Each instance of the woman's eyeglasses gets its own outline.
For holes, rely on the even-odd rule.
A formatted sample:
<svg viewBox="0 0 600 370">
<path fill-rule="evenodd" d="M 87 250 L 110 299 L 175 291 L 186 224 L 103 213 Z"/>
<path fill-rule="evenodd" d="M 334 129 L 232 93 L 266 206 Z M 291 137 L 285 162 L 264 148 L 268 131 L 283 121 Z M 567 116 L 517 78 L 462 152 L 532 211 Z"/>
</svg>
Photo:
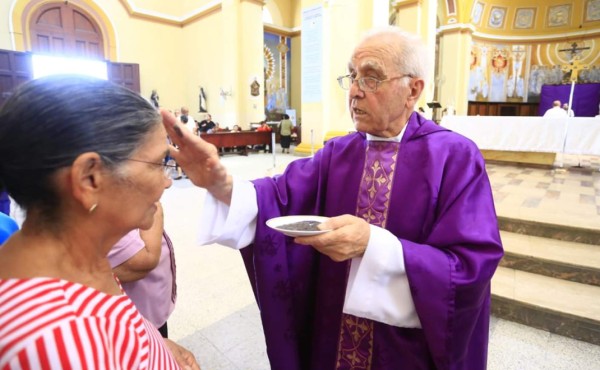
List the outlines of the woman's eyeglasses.
<svg viewBox="0 0 600 370">
<path fill-rule="evenodd" d="M 143 163 L 159 166 L 163 167 L 163 172 L 166 178 L 171 178 L 171 174 L 173 170 L 177 168 L 177 166 L 173 164 L 169 164 L 165 162 L 159 163 L 141 160 L 129 158 L 126 159 L 128 160 Z"/>
</svg>

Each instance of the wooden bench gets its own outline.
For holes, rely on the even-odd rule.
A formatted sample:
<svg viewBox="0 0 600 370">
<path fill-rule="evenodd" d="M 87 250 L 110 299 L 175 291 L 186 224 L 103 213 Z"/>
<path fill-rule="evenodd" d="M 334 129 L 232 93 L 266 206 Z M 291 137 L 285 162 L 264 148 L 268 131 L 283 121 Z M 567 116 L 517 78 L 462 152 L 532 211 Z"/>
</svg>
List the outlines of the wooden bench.
<svg viewBox="0 0 600 370">
<path fill-rule="evenodd" d="M 272 152 L 271 132 L 245 131 L 241 131 L 239 132 L 231 132 L 203 133 L 199 136 L 204 140 L 216 146 L 220 155 L 227 153 L 236 153 L 248 156 L 248 146 L 261 145 L 268 145 Z M 225 152 L 226 148 L 232 149 L 230 152 Z"/>
</svg>

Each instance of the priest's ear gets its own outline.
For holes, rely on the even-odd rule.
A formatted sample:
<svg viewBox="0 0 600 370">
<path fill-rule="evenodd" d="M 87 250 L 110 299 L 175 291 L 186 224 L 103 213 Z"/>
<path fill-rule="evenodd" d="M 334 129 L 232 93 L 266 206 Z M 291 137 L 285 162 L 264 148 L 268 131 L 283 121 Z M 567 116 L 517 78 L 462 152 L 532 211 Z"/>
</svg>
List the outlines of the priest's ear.
<svg viewBox="0 0 600 370">
<path fill-rule="evenodd" d="M 420 96 L 424 89 L 424 84 L 425 86 L 424 80 L 421 78 L 416 78 L 416 77 L 411 79 L 409 83 L 410 93 L 407 99 L 411 106 L 414 106 L 417 102 Z"/>
</svg>

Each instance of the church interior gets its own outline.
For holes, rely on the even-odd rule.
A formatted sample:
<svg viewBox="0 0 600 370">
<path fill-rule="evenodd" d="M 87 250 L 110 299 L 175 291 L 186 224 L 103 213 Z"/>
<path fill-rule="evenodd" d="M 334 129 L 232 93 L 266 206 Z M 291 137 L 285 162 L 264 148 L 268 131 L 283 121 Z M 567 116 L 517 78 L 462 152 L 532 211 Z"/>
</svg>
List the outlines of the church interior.
<svg viewBox="0 0 600 370">
<path fill-rule="evenodd" d="M 473 140 L 482 151 L 492 186 L 505 255 L 492 281 L 492 311 L 488 369 L 600 369 L 600 139 L 600 0 L 174 0 L 0 0 L 0 105 L 14 87 L 37 76 L 36 69 L 64 64 L 43 56 L 99 61 L 105 78 L 125 86 L 173 111 L 189 106 L 192 118 L 200 122 L 208 114 L 223 127 L 239 126 L 248 131 L 264 120 L 276 125 L 286 113 L 291 115 L 297 132 L 291 154 L 283 154 L 277 145 L 271 154 L 252 152 L 247 156 L 223 155 L 223 161 L 233 175 L 250 179 L 281 172 L 293 159 L 313 155 L 328 139 L 354 131 L 344 93 L 335 79 L 345 73 L 353 46 L 363 32 L 377 26 L 394 25 L 420 35 L 429 49 L 429 78 L 418 104 L 426 117 Z M 196 231 L 205 193 L 183 178 L 164 193 L 165 225 L 173 240 L 177 254 L 180 295 L 169 324 L 172 338 L 193 351 L 204 369 L 268 369 L 257 304 L 237 252 L 215 245 L 199 247 L 196 242 Z M 556 99 L 567 104 L 575 116 L 562 119 L 542 117 Z"/>
</svg>

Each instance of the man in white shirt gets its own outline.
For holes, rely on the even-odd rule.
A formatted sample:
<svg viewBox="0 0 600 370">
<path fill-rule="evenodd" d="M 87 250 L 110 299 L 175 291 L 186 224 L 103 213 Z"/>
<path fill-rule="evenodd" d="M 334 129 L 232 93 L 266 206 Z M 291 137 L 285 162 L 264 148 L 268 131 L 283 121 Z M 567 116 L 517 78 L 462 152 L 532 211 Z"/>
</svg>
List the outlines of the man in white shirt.
<svg viewBox="0 0 600 370">
<path fill-rule="evenodd" d="M 182 108 L 181 106 L 181 114 L 179 117 L 179 121 L 191 132 L 195 135 L 197 134 L 197 127 L 196 123 L 194 119 L 190 114 L 189 116 L 189 110 L 187 107 L 183 106 Z"/>
<path fill-rule="evenodd" d="M 562 118 L 567 117 L 567 112 L 561 107 L 561 103 L 558 99 L 553 102 L 553 106 L 544 113 L 543 117 L 548 118 Z"/>
</svg>

